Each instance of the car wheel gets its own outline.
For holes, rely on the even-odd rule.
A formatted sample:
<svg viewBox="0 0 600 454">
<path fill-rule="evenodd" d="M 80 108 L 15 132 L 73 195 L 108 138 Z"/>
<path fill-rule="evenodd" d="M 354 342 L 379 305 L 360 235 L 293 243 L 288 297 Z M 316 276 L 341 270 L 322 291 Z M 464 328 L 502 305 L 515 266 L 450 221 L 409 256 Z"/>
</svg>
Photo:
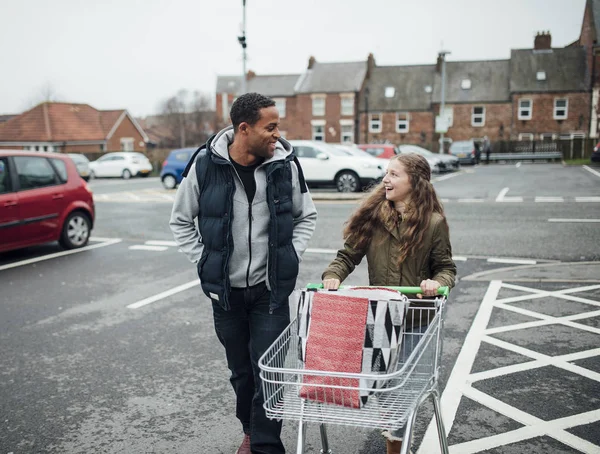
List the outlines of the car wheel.
<svg viewBox="0 0 600 454">
<path fill-rule="evenodd" d="M 167 189 L 174 189 L 176 186 L 177 182 L 175 177 L 171 175 L 165 175 L 162 180 L 163 186 Z"/>
<path fill-rule="evenodd" d="M 125 180 L 127 180 L 131 178 L 132 176 L 131 172 L 127 169 L 124 169 L 122 173 L 122 178 Z"/>
<path fill-rule="evenodd" d="M 88 216 L 83 212 L 79 211 L 75 211 L 68 216 L 63 226 L 60 239 L 59 241 L 62 247 L 66 249 L 70 249 L 81 248 L 87 244 L 91 233 L 91 222 Z"/>
<path fill-rule="evenodd" d="M 359 192 L 361 189 L 360 181 L 358 177 L 355 172 L 349 171 L 342 171 L 336 178 L 335 182 L 338 192 Z"/>
</svg>

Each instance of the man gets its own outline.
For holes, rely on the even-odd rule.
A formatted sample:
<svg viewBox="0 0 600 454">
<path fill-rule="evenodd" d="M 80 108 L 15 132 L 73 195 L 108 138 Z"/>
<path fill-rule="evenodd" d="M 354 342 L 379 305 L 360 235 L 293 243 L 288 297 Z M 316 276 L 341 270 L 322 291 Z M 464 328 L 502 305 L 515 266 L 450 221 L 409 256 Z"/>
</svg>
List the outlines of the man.
<svg viewBox="0 0 600 454">
<path fill-rule="evenodd" d="M 241 95 L 233 104 L 230 113 L 232 126 L 224 129 L 208 140 L 205 154 L 199 153 L 191 161 L 176 195 L 170 222 L 171 230 L 180 248 L 197 267 L 203 291 L 211 299 L 216 333 L 226 352 L 227 363 L 231 373 L 230 381 L 236 394 L 236 415 L 242 424 L 244 435 L 238 454 L 277 454 L 285 452 L 280 436 L 281 421 L 267 419 L 262 405 L 264 400 L 259 376 L 258 359 L 289 324 L 288 297 L 295 287 L 301 257 L 315 229 L 317 213 L 291 146 L 279 134 L 279 115 L 273 100 L 256 93 Z"/>
</svg>

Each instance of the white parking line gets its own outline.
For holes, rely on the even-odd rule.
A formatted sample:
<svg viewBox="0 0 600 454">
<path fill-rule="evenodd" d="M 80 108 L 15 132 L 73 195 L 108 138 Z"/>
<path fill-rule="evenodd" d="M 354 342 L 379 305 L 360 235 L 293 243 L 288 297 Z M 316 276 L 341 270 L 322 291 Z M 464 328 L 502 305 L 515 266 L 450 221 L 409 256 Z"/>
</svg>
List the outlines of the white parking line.
<svg viewBox="0 0 600 454">
<path fill-rule="evenodd" d="M 443 181 L 457 176 L 461 174 L 461 172 L 455 172 L 457 173 L 448 174 L 444 176 L 434 178 L 432 181 L 433 182 Z"/>
<path fill-rule="evenodd" d="M 458 201 L 460 203 L 478 203 L 483 202 L 486 200 L 479 198 L 459 198 Z"/>
<path fill-rule="evenodd" d="M 168 249 L 168 247 L 160 246 L 139 245 L 132 245 L 134 246 L 129 246 L 128 250 L 136 250 L 155 251 L 164 251 Z"/>
<path fill-rule="evenodd" d="M 535 202 L 564 202 L 564 198 L 562 197 L 542 196 L 538 196 L 536 197 L 535 198 Z"/>
<path fill-rule="evenodd" d="M 467 257 L 461 256 L 454 256 L 451 258 L 455 261 L 467 261 Z"/>
<path fill-rule="evenodd" d="M 575 197 L 575 201 L 578 202 L 600 202 L 600 196 L 593 196 L 589 197 Z"/>
<path fill-rule="evenodd" d="M 196 279 L 185 284 L 178 286 L 166 291 L 131 304 L 127 306 L 127 308 L 136 309 L 152 303 L 156 302 L 173 295 L 194 287 L 200 285 L 200 280 Z"/>
<path fill-rule="evenodd" d="M 530 265 L 534 265 L 538 263 L 534 260 L 520 259 L 506 258 L 488 258 L 487 261 L 489 263 L 515 264 Z"/>
<path fill-rule="evenodd" d="M 496 198 L 495 202 L 523 202 L 523 198 L 519 196 L 511 197 L 506 197 L 506 195 L 509 191 L 509 187 L 506 187 L 501 190 Z"/>
<path fill-rule="evenodd" d="M 549 217 L 548 222 L 559 223 L 599 223 L 600 219 L 577 219 L 555 218 L 550 218 Z"/>
<path fill-rule="evenodd" d="M 597 171 L 593 169 L 586 165 L 584 165 L 583 168 L 588 171 L 597 176 L 600 177 L 600 172 Z"/>
<path fill-rule="evenodd" d="M 146 241 L 145 243 L 146 245 L 155 246 L 162 246 L 173 247 L 177 247 L 177 243 L 174 241 Z"/>
<path fill-rule="evenodd" d="M 0 266 L 0 271 L 7 269 L 14 268 L 51 259 L 74 254 L 119 243 L 123 239 L 116 238 L 112 239 L 104 239 L 107 240 L 98 244 L 90 245 L 82 248 L 63 251 L 34 258 L 20 261 L 5 265 Z"/>
</svg>

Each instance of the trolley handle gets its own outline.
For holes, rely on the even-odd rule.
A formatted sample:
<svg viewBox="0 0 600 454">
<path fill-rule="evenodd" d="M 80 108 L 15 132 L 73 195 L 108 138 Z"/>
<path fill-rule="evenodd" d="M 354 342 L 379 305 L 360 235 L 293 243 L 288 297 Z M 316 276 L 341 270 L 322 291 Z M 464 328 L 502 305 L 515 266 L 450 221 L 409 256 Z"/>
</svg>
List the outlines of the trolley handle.
<svg viewBox="0 0 600 454">
<path fill-rule="evenodd" d="M 422 293 L 422 289 L 419 287 L 388 286 L 374 286 L 380 288 L 384 288 L 394 290 L 407 295 L 414 295 Z M 448 297 L 449 293 L 449 287 L 445 286 L 442 286 L 438 288 L 437 294 L 443 296 Z M 305 287 L 309 290 L 314 290 L 323 289 L 323 284 L 321 283 L 318 284 L 310 283 Z M 340 286 L 339 289 L 351 288 L 354 286 Z M 365 287 L 364 285 L 359 287 Z"/>
</svg>

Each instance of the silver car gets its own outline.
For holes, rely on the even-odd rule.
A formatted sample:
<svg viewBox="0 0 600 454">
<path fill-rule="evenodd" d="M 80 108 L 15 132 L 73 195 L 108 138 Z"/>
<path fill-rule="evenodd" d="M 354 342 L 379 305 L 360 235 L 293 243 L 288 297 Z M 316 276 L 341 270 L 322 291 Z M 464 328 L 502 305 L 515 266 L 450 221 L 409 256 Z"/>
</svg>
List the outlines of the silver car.
<svg viewBox="0 0 600 454">
<path fill-rule="evenodd" d="M 79 174 L 85 181 L 89 181 L 90 177 L 90 170 L 89 161 L 85 155 L 77 153 L 68 153 L 68 156 L 72 159 L 76 166 L 77 170 Z"/>
<path fill-rule="evenodd" d="M 398 148 L 401 153 L 405 154 L 410 153 L 419 154 L 427 159 L 433 172 L 438 173 L 449 171 L 460 170 L 460 164 L 459 160 L 456 156 L 445 154 L 436 154 L 424 148 L 414 145 L 400 145 Z"/>
</svg>

